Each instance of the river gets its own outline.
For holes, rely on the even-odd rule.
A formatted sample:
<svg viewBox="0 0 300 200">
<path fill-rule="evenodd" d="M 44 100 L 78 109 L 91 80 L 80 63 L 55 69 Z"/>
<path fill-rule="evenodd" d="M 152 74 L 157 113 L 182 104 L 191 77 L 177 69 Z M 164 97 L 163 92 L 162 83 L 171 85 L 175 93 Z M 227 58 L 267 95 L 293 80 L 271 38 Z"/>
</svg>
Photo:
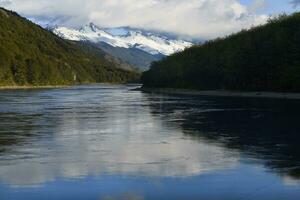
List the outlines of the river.
<svg viewBox="0 0 300 200">
<path fill-rule="evenodd" d="M 0 200 L 50 200 L 54 199 L 81 200 L 112 200 L 116 199 L 133 200 L 161 199 L 166 200 L 184 199 L 189 200 L 255 200 L 259 199 L 270 200 L 300 200 L 300 101 L 290 100 L 243 98 L 201 97 L 144 93 L 133 89 L 138 86 L 132 85 L 116 85 L 101 84 L 97 85 L 85 85 L 58 89 L 12 90 L 0 90 Z"/>
</svg>

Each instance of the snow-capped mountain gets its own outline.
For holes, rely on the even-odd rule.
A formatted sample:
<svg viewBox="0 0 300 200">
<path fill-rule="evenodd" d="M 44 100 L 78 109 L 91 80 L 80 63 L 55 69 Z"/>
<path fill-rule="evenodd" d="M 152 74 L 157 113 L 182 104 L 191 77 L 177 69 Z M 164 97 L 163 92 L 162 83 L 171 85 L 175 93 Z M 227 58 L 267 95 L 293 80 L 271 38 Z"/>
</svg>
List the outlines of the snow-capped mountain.
<svg viewBox="0 0 300 200">
<path fill-rule="evenodd" d="M 79 29 L 76 29 L 64 27 L 56 27 L 52 29 L 55 34 L 65 39 L 76 41 L 88 41 L 94 43 L 98 43 L 103 42 L 112 46 L 121 48 L 132 49 L 132 48 L 141 50 L 146 52 L 152 55 L 169 55 L 179 51 L 183 50 L 187 47 L 191 47 L 192 43 L 185 41 L 181 40 L 171 39 L 167 37 L 162 35 L 140 30 L 125 27 L 117 28 L 101 28 L 92 23 L 91 23 Z"/>
</svg>

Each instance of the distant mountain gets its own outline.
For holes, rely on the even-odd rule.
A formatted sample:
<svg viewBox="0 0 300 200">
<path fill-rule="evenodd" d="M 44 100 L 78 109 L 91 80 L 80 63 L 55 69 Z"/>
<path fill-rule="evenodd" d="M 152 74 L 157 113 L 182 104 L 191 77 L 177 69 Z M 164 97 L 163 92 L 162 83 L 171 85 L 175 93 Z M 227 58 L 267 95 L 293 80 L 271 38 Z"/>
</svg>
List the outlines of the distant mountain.
<svg viewBox="0 0 300 200">
<path fill-rule="evenodd" d="M 76 41 L 88 41 L 98 45 L 95 45 L 108 53 L 140 68 L 145 69 L 154 61 L 158 60 L 165 56 L 181 51 L 188 47 L 192 46 L 192 43 L 186 41 L 173 39 L 165 35 L 137 29 L 127 27 L 113 28 L 101 28 L 92 23 L 91 23 L 79 29 L 75 29 L 64 27 L 60 27 L 58 26 L 51 29 L 57 35 L 65 39 Z"/>
<path fill-rule="evenodd" d="M 147 70 L 153 61 L 158 61 L 164 57 L 166 57 L 165 56 L 161 54 L 153 55 L 146 52 L 142 50 L 136 48 L 132 48 L 114 47 L 104 42 L 100 42 L 98 43 L 90 43 L 93 45 L 98 48 L 99 48 L 109 54 L 124 61 L 129 64 L 134 66 L 140 70 L 143 71 Z"/>
<path fill-rule="evenodd" d="M 185 51 L 172 55 L 152 65 L 150 70 L 144 73 L 142 77 L 142 81 L 146 87 L 185 88 L 205 90 L 224 90 L 261 91 L 300 92 L 300 13 L 296 13 L 290 16 L 283 15 L 276 18 L 270 19 L 266 25 L 255 27 L 249 30 L 245 30 L 222 39 L 218 39 L 206 42 L 205 44 L 186 49 Z"/>
<path fill-rule="evenodd" d="M 67 85 L 79 83 L 112 82 L 126 82 L 138 78 L 139 75 L 127 64 L 113 57 L 101 50 L 90 45 L 73 41 L 69 41 L 62 39 L 51 32 L 46 30 L 13 12 L 0 8 L 0 86 L 32 86 L 55 85 Z"/>
</svg>

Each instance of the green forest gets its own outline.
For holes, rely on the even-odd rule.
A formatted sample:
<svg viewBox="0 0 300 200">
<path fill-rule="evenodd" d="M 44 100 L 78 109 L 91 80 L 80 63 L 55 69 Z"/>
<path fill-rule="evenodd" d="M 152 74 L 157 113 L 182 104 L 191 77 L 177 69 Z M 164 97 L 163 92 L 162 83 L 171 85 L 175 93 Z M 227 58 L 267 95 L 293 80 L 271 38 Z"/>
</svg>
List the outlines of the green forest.
<svg viewBox="0 0 300 200">
<path fill-rule="evenodd" d="M 224 38 L 219 38 L 205 43 L 201 45 L 194 46 L 182 52 L 177 53 L 166 58 L 151 65 L 151 69 L 142 75 L 142 81 L 145 87 L 183 88 L 187 89 L 206 90 L 226 90 L 249 91 L 272 91 L 295 92 L 300 92 L 300 13 L 296 13 L 292 15 L 283 15 L 269 19 L 267 24 L 242 31 Z"/>
<path fill-rule="evenodd" d="M 55 85 L 69 85 L 81 83 L 112 82 L 125 82 L 137 80 L 140 74 L 132 70 L 120 69 L 121 62 L 116 62 L 102 51 L 87 45 L 64 40 L 56 36 L 51 32 L 46 30 L 13 12 L 0 8 L 0 86 L 32 86 Z"/>
</svg>

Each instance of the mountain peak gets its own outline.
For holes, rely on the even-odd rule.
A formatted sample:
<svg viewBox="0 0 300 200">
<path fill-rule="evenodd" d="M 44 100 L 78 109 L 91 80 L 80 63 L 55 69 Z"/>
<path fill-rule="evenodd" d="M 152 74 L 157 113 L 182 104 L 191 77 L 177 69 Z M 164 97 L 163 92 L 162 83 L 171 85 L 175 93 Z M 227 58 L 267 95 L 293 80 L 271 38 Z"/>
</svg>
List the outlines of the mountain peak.
<svg viewBox="0 0 300 200">
<path fill-rule="evenodd" d="M 81 32 L 97 32 L 100 28 L 96 25 L 94 23 L 90 22 L 91 23 L 84 25 L 86 26 L 82 26 L 79 30 Z M 59 28 L 61 27 L 56 27 Z"/>
<path fill-rule="evenodd" d="M 89 26 L 92 31 L 97 32 L 98 28 L 99 29 L 94 23 L 90 22 Z"/>
<path fill-rule="evenodd" d="M 163 54 L 164 55 L 169 55 L 179 51 L 181 51 L 188 47 L 192 46 L 191 42 L 181 40 L 171 39 L 163 35 L 161 35 L 148 31 L 141 30 L 128 27 L 105 28 L 101 28 L 91 22 L 80 29 L 79 30 L 65 27 L 57 27 L 53 29 L 53 32 L 59 36 L 69 40 L 83 41 L 87 41 L 95 43 L 103 42 L 110 45 L 114 47 L 129 48 L 135 48 L 144 51 L 153 55 Z"/>
</svg>

